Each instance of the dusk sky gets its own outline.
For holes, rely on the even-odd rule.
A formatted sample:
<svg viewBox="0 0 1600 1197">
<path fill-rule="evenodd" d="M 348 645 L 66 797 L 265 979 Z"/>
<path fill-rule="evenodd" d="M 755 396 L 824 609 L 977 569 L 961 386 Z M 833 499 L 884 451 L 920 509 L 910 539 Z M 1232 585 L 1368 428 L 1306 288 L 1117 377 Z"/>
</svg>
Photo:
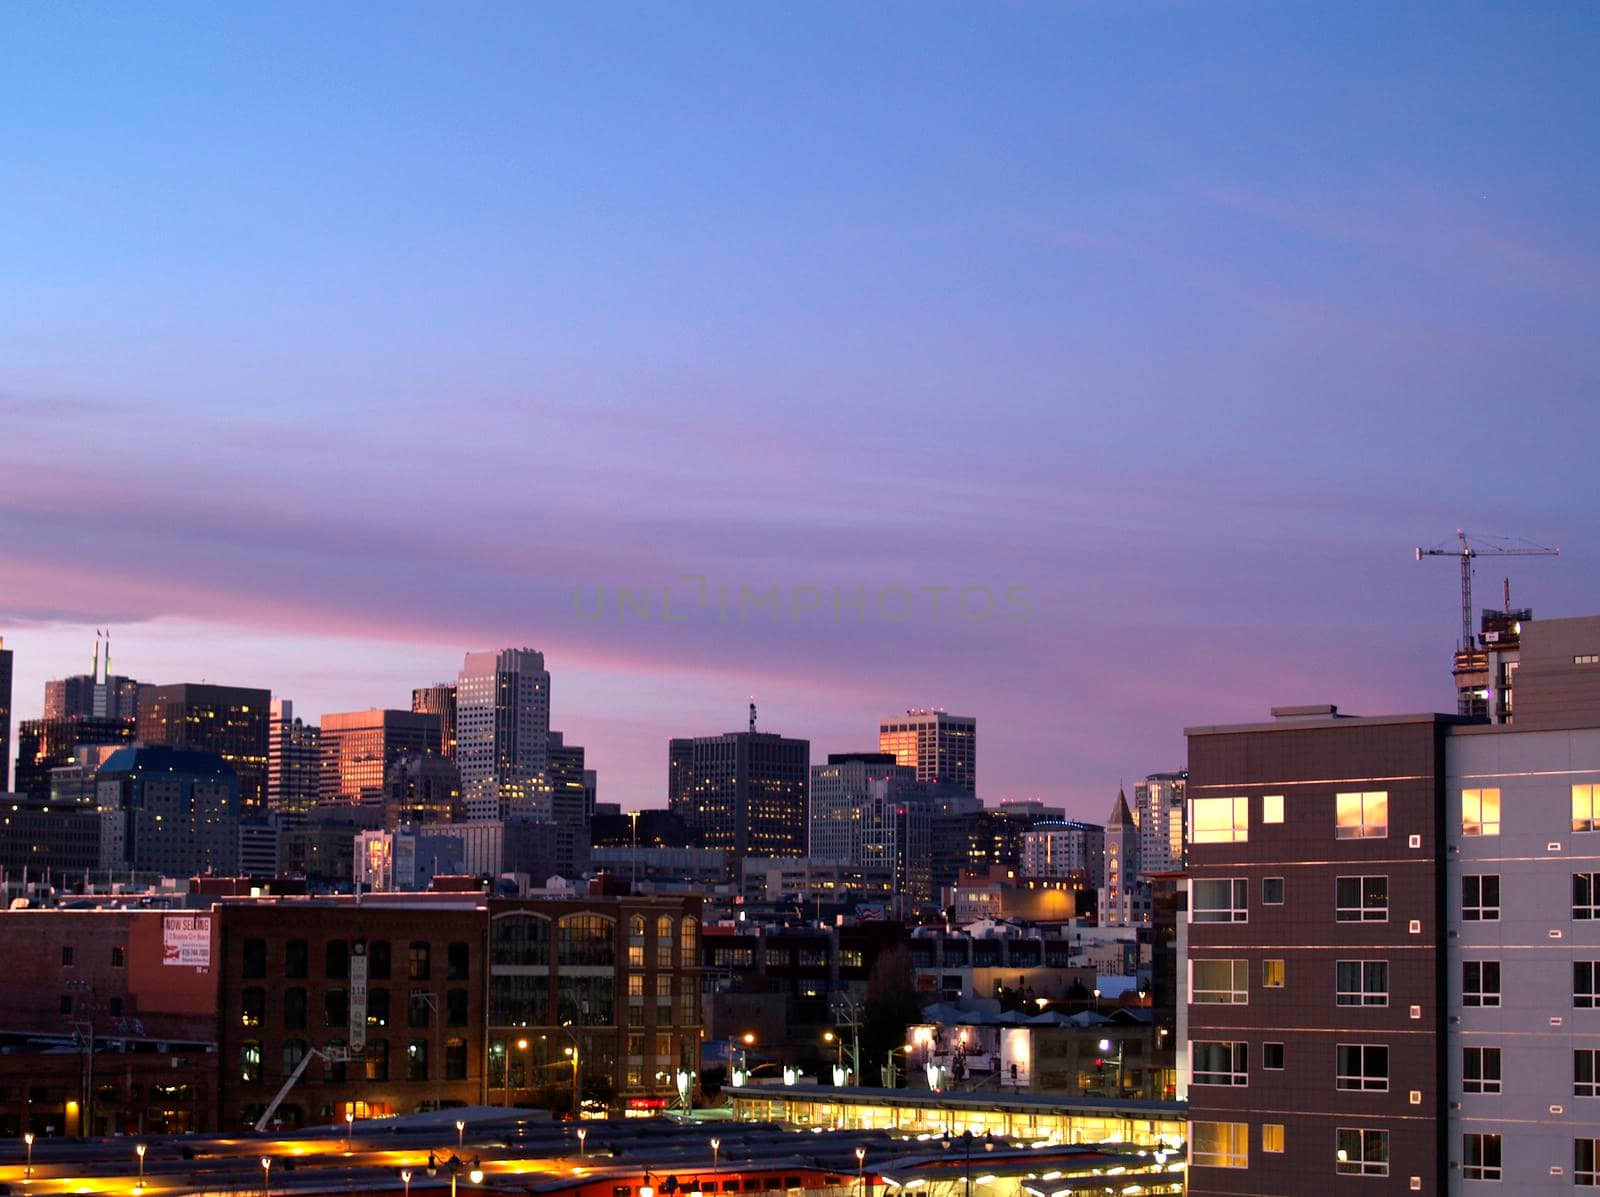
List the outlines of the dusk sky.
<svg viewBox="0 0 1600 1197">
<path fill-rule="evenodd" d="M 1561 545 L 1562 557 L 1478 569 L 1479 606 L 1499 603 L 1502 575 L 1539 617 L 1600 613 L 1600 336 L 1600 10 L 1591 5 L 900 4 L 8 5 L 0 9 L 0 635 L 16 654 L 16 714 L 37 715 L 45 678 L 87 671 L 95 627 L 112 627 L 116 671 L 154 682 L 211 680 L 272 688 L 305 713 L 408 704 L 411 687 L 454 677 L 465 651 L 523 644 L 547 653 L 556 726 L 588 749 L 604 802 L 663 803 L 668 736 L 736 730 L 754 693 L 765 729 L 811 738 L 813 755 L 875 747 L 877 717 L 918 704 L 977 717 L 981 796 L 1041 795 L 1101 820 L 1120 782 L 1184 764 L 1184 725 L 1261 717 L 1272 704 L 1328 702 L 1359 712 L 1453 708 L 1448 657 L 1459 626 L 1456 566 L 1411 556 L 1460 527 Z M 963 586 L 995 594 L 992 617 L 966 620 L 953 608 Z M 739 591 L 776 587 L 784 610 L 739 612 Z M 650 615 L 617 612 L 616 587 L 651 591 Z M 1007 620 L 1006 588 L 1024 587 L 1032 618 Z M 820 591 L 820 610 L 795 613 L 795 586 Z M 834 587 L 868 607 L 833 611 Z"/>
</svg>

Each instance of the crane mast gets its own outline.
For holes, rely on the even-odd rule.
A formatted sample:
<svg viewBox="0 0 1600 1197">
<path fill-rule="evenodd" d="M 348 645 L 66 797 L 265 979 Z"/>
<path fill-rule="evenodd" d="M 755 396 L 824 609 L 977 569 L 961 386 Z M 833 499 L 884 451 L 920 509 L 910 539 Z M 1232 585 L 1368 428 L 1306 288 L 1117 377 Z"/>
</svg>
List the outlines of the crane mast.
<svg viewBox="0 0 1600 1197">
<path fill-rule="evenodd" d="M 1472 564 L 1475 558 L 1485 556 L 1559 556 L 1559 548 L 1543 546 L 1521 538 L 1497 538 L 1475 537 L 1471 540 L 1463 530 L 1458 529 L 1456 535 L 1457 545 L 1451 548 L 1447 542 L 1429 548 L 1419 547 L 1415 549 L 1416 559 L 1420 561 L 1425 557 L 1454 557 L 1459 559 L 1461 574 L 1461 650 L 1470 652 L 1475 644 L 1472 629 Z"/>
</svg>

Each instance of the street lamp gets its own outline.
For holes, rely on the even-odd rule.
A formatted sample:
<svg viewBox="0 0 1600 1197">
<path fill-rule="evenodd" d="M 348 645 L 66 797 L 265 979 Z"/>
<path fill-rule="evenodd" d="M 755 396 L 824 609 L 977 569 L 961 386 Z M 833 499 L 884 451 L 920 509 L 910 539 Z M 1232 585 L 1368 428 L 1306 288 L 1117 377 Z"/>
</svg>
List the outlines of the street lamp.
<svg viewBox="0 0 1600 1197">
<path fill-rule="evenodd" d="M 561 1026 L 571 1043 L 570 1054 L 573 1065 L 573 1116 L 575 1120 L 582 1118 L 581 1085 L 581 1057 L 582 1051 L 580 1041 L 575 1031 L 571 1020 L 564 1020 Z"/>
<path fill-rule="evenodd" d="M 31 1182 L 32 1170 L 32 1151 L 35 1138 L 34 1132 L 28 1131 L 23 1136 L 27 1151 L 27 1158 L 26 1179 Z"/>
<path fill-rule="evenodd" d="M 345 1119 L 347 1127 L 347 1133 L 346 1154 L 350 1154 L 352 1150 L 353 1124 L 355 1117 L 353 1108 L 347 1108 L 345 1115 Z"/>
<path fill-rule="evenodd" d="M 577 1131 L 577 1136 L 580 1147 L 580 1155 L 584 1155 L 586 1150 L 585 1144 L 588 1131 L 587 1128 L 581 1127 Z"/>
<path fill-rule="evenodd" d="M 971 1197 L 971 1156 L 974 1137 L 970 1130 L 965 1130 L 960 1137 L 964 1147 L 964 1165 L 965 1191 L 966 1197 Z M 993 1152 L 994 1144 L 988 1132 L 983 1135 L 985 1150 Z M 943 1139 L 942 1146 L 947 1150 L 951 1145 L 951 1139 Z"/>
<path fill-rule="evenodd" d="M 861 1197 L 869 1197 L 866 1191 L 866 1186 L 864 1170 L 864 1162 L 866 1154 L 865 1146 L 858 1146 L 854 1153 L 858 1163 L 858 1192 Z"/>
<path fill-rule="evenodd" d="M 459 1119 L 455 1121 L 455 1127 L 458 1133 L 458 1150 L 464 1148 L 464 1131 L 466 1124 L 464 1120 Z"/>
<path fill-rule="evenodd" d="M 413 1174 L 411 1169 L 402 1169 L 400 1173 L 404 1188 L 404 1197 L 409 1197 L 411 1180 Z"/>
<path fill-rule="evenodd" d="M 260 1160 L 264 1176 L 264 1197 L 271 1197 L 270 1190 L 270 1169 L 272 1161 L 270 1157 L 264 1156 Z"/>
<path fill-rule="evenodd" d="M 1123 1056 L 1125 1044 L 1119 1040 L 1117 1044 L 1116 1062 L 1117 1066 L 1117 1083 L 1116 1096 L 1121 1096 L 1123 1085 Z M 1100 1039 L 1099 1044 L 1100 1051 L 1108 1053 L 1113 1045 L 1109 1039 Z"/>
<path fill-rule="evenodd" d="M 721 1192 L 719 1165 L 719 1160 L 720 1138 L 713 1137 L 709 1140 L 711 1148 L 713 1152 L 713 1171 L 714 1183 L 717 1192 Z"/>
<path fill-rule="evenodd" d="M 896 1088 L 897 1077 L 895 1067 L 895 1056 L 899 1054 L 907 1054 L 909 1070 L 909 1055 L 916 1051 L 916 1045 L 911 1042 L 889 1050 L 886 1056 L 886 1063 L 884 1087 L 889 1088 Z"/>
<path fill-rule="evenodd" d="M 142 1193 L 144 1185 L 144 1162 L 147 1149 L 147 1144 L 141 1143 L 136 1145 L 135 1149 L 138 1160 L 138 1180 L 135 1192 Z"/>
</svg>

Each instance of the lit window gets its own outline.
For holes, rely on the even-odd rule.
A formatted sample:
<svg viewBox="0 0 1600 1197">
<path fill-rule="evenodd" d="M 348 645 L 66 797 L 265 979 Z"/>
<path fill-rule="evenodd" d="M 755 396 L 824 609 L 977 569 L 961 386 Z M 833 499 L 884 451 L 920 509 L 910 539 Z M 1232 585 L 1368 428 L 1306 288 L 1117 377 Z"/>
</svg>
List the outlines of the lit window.
<svg viewBox="0 0 1600 1197">
<path fill-rule="evenodd" d="M 1336 963 L 1336 1004 L 1340 1006 L 1387 1006 L 1389 1001 L 1388 962 L 1381 960 L 1343 960 Z"/>
<path fill-rule="evenodd" d="M 1383 838 L 1388 835 L 1388 796 L 1386 792 L 1352 792 L 1336 794 L 1336 839 Z"/>
<path fill-rule="evenodd" d="M 1190 1123 L 1190 1166 L 1205 1166 L 1227 1168 L 1248 1168 L 1248 1124 L 1229 1122 L 1197 1122 Z"/>
<path fill-rule="evenodd" d="M 1360 1044 L 1338 1044 L 1336 1050 L 1336 1088 L 1340 1090 L 1371 1091 L 1387 1091 L 1389 1086 L 1388 1077 L 1388 1048 L 1382 1045 Z"/>
<path fill-rule="evenodd" d="M 1498 836 L 1500 832 L 1500 790 L 1496 788 L 1463 790 L 1462 795 L 1462 816 L 1461 831 L 1464 836 Z"/>
<path fill-rule="evenodd" d="M 1501 1005 L 1500 965 L 1499 961 L 1463 961 L 1463 1005 L 1469 1007 L 1497 1007 Z"/>
<path fill-rule="evenodd" d="M 1262 1152 L 1267 1153 L 1284 1153 L 1284 1126 L 1280 1124 L 1263 1124 L 1262 1129 Z"/>
<path fill-rule="evenodd" d="M 1212 959 L 1191 961 L 1192 978 L 1191 993 L 1195 1004 L 1245 1004 L 1248 1000 L 1248 960 Z"/>
<path fill-rule="evenodd" d="M 1280 795 L 1267 795 L 1262 797 L 1262 823 L 1267 824 L 1282 824 L 1284 820 L 1284 797 Z"/>
<path fill-rule="evenodd" d="M 1248 1084 L 1248 1045 L 1242 1042 L 1218 1042 L 1192 1041 L 1191 1046 L 1191 1067 L 1192 1083 L 1199 1085 L 1244 1086 Z"/>
<path fill-rule="evenodd" d="M 1388 879 L 1386 875 L 1336 877 L 1336 922 L 1381 922 L 1388 920 Z"/>
<path fill-rule="evenodd" d="M 1496 875 L 1465 875 L 1462 879 L 1462 917 L 1464 921 L 1497 921 L 1500 917 L 1500 877 Z"/>
<path fill-rule="evenodd" d="M 1281 959 L 1263 959 L 1262 980 L 1263 988 L 1283 988 L 1285 983 L 1285 961 Z"/>
<path fill-rule="evenodd" d="M 1189 921 L 1197 923 L 1218 922 L 1248 922 L 1247 903 L 1248 881 L 1244 879 L 1204 879 L 1193 881 L 1193 902 Z"/>
<path fill-rule="evenodd" d="M 1339 1174 L 1386 1176 L 1389 1170 L 1389 1133 L 1384 1130 L 1340 1127 L 1336 1131 L 1336 1170 Z"/>
<path fill-rule="evenodd" d="M 1481 1047 L 1463 1048 L 1463 1092 L 1493 1094 L 1502 1092 L 1501 1067 L 1501 1053 L 1499 1048 Z"/>
<path fill-rule="evenodd" d="M 1588 832 L 1600 830 L 1600 810 L 1596 810 L 1600 803 L 1600 785 L 1585 784 L 1571 786 L 1572 822 L 1572 831 L 1577 832 Z"/>
<path fill-rule="evenodd" d="M 1463 1180 L 1482 1180 L 1499 1181 L 1502 1177 L 1502 1138 L 1501 1134 L 1469 1133 L 1464 1135 L 1462 1169 Z"/>
<path fill-rule="evenodd" d="M 1189 821 L 1191 843 L 1245 842 L 1248 838 L 1248 800 L 1243 797 L 1199 798 L 1190 800 Z"/>
</svg>

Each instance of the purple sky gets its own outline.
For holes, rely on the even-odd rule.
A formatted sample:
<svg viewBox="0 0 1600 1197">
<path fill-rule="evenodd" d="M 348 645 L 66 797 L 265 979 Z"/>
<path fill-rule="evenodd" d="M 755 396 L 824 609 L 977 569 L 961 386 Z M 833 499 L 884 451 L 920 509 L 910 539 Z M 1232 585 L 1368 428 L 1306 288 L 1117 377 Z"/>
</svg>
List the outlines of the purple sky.
<svg viewBox="0 0 1600 1197">
<path fill-rule="evenodd" d="M 454 676 L 464 650 L 527 644 L 548 654 L 557 726 L 588 748 L 606 801 L 660 802 L 668 736 L 736 729 L 753 692 L 766 728 L 811 738 L 815 754 L 874 746 L 877 717 L 916 704 L 977 716 L 983 796 L 1044 795 L 1100 819 L 1120 780 L 1183 764 L 1183 725 L 1255 717 L 1273 703 L 1331 701 L 1357 711 L 1447 708 L 1458 590 L 1452 563 L 1410 559 L 1460 526 L 1561 544 L 1562 560 L 1515 563 L 1514 598 L 1547 616 L 1600 612 L 1593 518 L 1599 436 L 1600 170 L 1592 154 L 1600 16 L 1580 5 L 1517 13 L 1497 7 L 917 5 L 584 7 L 578 16 L 522 6 L 173 8 L 159 24 L 134 11 L 35 7 L 0 11 L 0 489 L 0 635 L 17 654 L 17 714 L 37 714 L 44 678 L 86 670 L 94 626 L 113 626 L 117 669 L 154 682 L 207 679 L 272 687 L 307 713 L 408 702 L 410 687 Z M 1031 619 L 962 620 L 950 606 L 963 586 L 1026 587 Z M 739 587 L 819 587 L 822 611 L 736 617 Z M 833 618 L 832 588 L 913 591 L 908 618 Z M 653 590 L 650 617 L 617 614 L 615 587 Z M 611 599 L 602 620 L 576 614 L 576 588 Z M 691 611 L 688 574 L 709 579 L 711 608 Z M 1483 604 L 1498 601 L 1501 569 L 1479 572 Z M 664 584 L 684 622 L 660 617 Z M 934 619 L 927 586 L 951 587 Z"/>
</svg>

